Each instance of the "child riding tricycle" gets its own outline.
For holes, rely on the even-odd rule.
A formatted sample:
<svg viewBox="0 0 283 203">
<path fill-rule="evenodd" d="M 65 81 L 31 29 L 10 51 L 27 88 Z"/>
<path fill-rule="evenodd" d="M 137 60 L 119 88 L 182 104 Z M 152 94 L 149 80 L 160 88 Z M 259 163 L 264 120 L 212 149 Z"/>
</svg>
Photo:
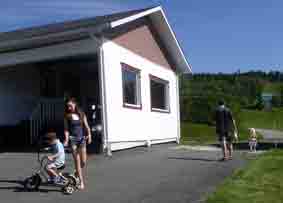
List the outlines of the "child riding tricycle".
<svg viewBox="0 0 283 203">
<path fill-rule="evenodd" d="M 62 173 L 65 167 L 65 151 L 63 145 L 57 137 L 55 132 L 49 132 L 46 136 L 46 142 L 48 146 L 43 149 L 38 150 L 38 158 L 39 168 L 29 177 L 24 180 L 24 187 L 27 191 L 38 190 L 41 185 L 45 185 L 61 187 L 63 192 L 66 194 L 71 194 L 78 188 L 79 182 L 77 177 L 69 173 Z M 49 155 L 41 156 L 40 152 L 49 152 Z"/>
</svg>

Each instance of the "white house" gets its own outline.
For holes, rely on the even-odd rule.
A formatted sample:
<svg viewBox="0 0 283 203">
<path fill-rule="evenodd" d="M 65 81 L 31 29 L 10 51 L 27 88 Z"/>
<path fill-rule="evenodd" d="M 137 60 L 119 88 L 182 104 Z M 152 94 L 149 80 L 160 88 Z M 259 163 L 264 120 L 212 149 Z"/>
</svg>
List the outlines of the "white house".
<svg viewBox="0 0 283 203">
<path fill-rule="evenodd" d="M 179 100 L 178 75 L 182 73 L 191 73 L 191 68 L 186 59 L 161 7 L 154 7 L 145 9 L 124 12 L 105 16 L 60 23 L 14 31 L 0 34 L 0 132 L 4 144 L 21 140 L 20 144 L 26 139 L 22 139 L 25 133 L 7 133 L 16 126 L 24 126 L 30 143 L 34 142 L 40 135 L 42 129 L 52 123 L 62 124 L 64 97 L 70 95 L 77 97 L 84 110 L 88 112 L 90 105 L 97 104 L 99 111 L 96 121 L 102 123 L 102 148 L 109 154 L 113 151 L 133 147 L 174 141 L 178 142 L 180 137 Z"/>
</svg>

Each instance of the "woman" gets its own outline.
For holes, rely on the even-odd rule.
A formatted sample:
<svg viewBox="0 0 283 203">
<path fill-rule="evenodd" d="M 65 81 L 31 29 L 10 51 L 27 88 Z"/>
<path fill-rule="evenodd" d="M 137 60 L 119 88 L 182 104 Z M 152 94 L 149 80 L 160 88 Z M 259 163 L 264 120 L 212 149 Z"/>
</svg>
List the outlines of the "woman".
<svg viewBox="0 0 283 203">
<path fill-rule="evenodd" d="M 74 159 L 76 174 L 79 177 L 80 181 L 80 189 L 83 190 L 85 186 L 84 182 L 83 173 L 82 169 L 85 167 L 86 163 L 87 156 L 86 149 L 86 144 L 90 144 L 92 140 L 91 137 L 91 133 L 87 120 L 86 116 L 80 109 L 75 99 L 73 98 L 69 98 L 66 104 L 64 118 L 64 130 L 65 138 L 64 145 L 68 147 L 69 140 L 71 146 L 73 158 Z M 86 136 L 85 137 L 84 132 L 86 132 Z"/>
</svg>

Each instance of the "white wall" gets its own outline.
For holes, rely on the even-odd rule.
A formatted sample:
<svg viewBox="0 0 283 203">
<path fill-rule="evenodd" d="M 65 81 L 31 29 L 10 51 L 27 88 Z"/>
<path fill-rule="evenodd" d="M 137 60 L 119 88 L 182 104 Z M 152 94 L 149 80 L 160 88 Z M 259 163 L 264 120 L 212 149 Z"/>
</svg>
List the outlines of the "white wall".
<svg viewBox="0 0 283 203">
<path fill-rule="evenodd" d="M 30 113 L 34 107 L 36 103 L 37 96 L 39 95 L 39 73 L 33 68 L 27 65 L 20 65 L 22 66 L 17 66 L 11 70 L 7 71 L 1 70 L 0 77 L 0 126 L 7 125 L 13 125 L 22 120 L 26 118 Z"/>
<path fill-rule="evenodd" d="M 177 78 L 174 72 L 151 62 L 120 46 L 111 41 L 108 41 L 103 44 L 106 92 L 108 133 L 108 139 L 111 143 L 111 149 L 115 150 L 132 147 L 145 144 L 145 140 L 150 140 L 154 143 L 158 143 L 172 141 L 176 141 L 178 134 L 178 128 L 177 107 L 178 109 L 176 94 L 177 94 L 176 87 Z M 125 63 L 136 68 L 141 69 L 141 88 L 142 110 L 131 109 L 123 107 L 122 87 L 122 79 L 121 62 Z M 170 113 L 151 112 L 150 101 L 150 85 L 149 74 L 151 74 L 165 80 L 169 81 L 170 90 Z M 132 142 L 134 141 L 141 141 L 139 142 Z M 128 143 L 124 141 L 129 141 Z"/>
</svg>

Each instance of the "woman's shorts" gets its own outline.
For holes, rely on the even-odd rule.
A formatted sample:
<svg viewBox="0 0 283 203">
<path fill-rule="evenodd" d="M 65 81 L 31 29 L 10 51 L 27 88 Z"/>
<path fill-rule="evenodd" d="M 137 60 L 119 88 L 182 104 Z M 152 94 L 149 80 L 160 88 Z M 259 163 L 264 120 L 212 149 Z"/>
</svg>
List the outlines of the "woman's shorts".
<svg viewBox="0 0 283 203">
<path fill-rule="evenodd" d="M 84 137 L 80 138 L 74 137 L 70 137 L 70 143 L 72 150 L 74 150 L 78 148 L 82 147 L 86 145 L 86 138 Z"/>
</svg>

